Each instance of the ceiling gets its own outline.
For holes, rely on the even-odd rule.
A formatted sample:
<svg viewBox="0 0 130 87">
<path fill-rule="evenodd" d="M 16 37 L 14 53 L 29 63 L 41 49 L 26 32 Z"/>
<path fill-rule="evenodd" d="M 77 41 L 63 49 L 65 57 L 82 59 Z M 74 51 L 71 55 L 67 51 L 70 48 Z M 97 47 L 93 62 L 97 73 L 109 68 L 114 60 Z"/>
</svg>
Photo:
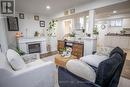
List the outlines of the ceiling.
<svg viewBox="0 0 130 87">
<path fill-rule="evenodd" d="M 57 13 L 70 8 L 74 8 L 78 6 L 80 6 L 84 4 L 89 3 L 93 1 L 96 1 L 94 0 L 15 0 L 16 7 L 16 11 L 19 12 L 31 13 L 40 14 L 47 16 L 50 16 Z M 46 10 L 46 6 L 48 5 L 52 8 L 50 10 Z"/>
<path fill-rule="evenodd" d="M 97 18 L 103 18 L 112 16 L 122 14 L 130 14 L 130 0 L 127 0 L 129 1 L 119 3 L 117 4 L 112 5 L 100 8 L 96 9 L 96 14 Z M 117 11 L 117 13 L 113 14 L 113 11 Z"/>
</svg>

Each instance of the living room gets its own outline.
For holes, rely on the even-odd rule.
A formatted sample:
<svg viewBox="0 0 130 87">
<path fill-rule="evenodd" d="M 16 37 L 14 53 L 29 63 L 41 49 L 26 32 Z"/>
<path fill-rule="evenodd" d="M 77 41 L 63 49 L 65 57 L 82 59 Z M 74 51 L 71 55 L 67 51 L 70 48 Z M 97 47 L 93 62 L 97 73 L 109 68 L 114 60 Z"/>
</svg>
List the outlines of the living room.
<svg viewBox="0 0 130 87">
<path fill-rule="evenodd" d="M 130 14 L 130 0 L 72 0 L 68 1 L 64 0 L 11 0 L 0 0 L 1 4 L 0 25 L 1 32 L 0 33 L 0 53 L 1 57 L 0 62 L 0 73 L 1 71 L 0 87 L 63 87 L 72 87 L 70 86 L 79 87 L 124 87 L 129 87 L 130 77 Z M 118 64 L 113 58 L 111 63 L 110 61 L 110 66 L 106 65 L 108 69 L 105 68 L 104 61 L 108 60 L 115 56 L 116 61 L 121 61 L 121 64 L 117 71 L 114 72 L 113 77 L 105 77 L 110 80 L 108 82 L 104 82 L 104 75 L 110 75 L 110 70 L 114 69 L 111 65 Z M 120 56 L 119 55 L 126 60 L 119 60 Z M 104 70 L 105 74 L 100 72 Z M 98 81 L 102 79 L 101 83 Z M 99 76 L 98 78 L 98 73 L 100 73 Z M 124 67 L 122 71 L 123 65 Z"/>
</svg>

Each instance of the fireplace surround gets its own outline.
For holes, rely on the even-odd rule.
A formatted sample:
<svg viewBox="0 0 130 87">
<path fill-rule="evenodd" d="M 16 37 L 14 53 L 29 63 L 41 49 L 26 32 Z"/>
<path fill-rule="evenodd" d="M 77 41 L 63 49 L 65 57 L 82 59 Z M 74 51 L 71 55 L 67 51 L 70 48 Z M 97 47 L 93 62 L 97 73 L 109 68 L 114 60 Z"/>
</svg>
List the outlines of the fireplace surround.
<svg viewBox="0 0 130 87">
<path fill-rule="evenodd" d="M 46 38 L 42 37 L 40 38 L 19 38 L 18 43 L 20 50 L 21 50 L 28 54 L 35 53 L 39 53 L 44 54 L 42 53 L 47 53 L 46 42 Z"/>
</svg>

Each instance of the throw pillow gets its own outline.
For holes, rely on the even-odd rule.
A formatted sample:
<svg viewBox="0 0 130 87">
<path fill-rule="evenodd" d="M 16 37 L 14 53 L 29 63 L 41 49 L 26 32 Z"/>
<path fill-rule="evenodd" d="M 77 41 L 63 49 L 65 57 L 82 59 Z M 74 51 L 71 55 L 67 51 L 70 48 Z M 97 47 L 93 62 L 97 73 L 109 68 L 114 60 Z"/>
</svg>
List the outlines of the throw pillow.
<svg viewBox="0 0 130 87">
<path fill-rule="evenodd" d="M 25 68 L 26 66 L 22 58 L 16 51 L 9 49 L 7 52 L 7 59 L 13 69 L 17 71 L 18 70 Z"/>
</svg>

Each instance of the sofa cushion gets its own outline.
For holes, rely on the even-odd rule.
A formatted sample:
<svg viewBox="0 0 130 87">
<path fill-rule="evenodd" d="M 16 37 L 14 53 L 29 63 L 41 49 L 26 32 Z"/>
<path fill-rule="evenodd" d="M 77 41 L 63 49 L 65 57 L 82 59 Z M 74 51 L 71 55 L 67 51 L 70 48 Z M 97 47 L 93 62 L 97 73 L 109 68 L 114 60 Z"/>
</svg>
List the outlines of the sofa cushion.
<svg viewBox="0 0 130 87">
<path fill-rule="evenodd" d="M 109 87 L 107 86 L 111 83 L 110 82 L 112 79 L 115 73 L 118 68 L 118 67 L 121 63 L 122 62 L 122 58 L 120 54 L 116 53 L 112 55 L 109 59 L 105 60 L 99 64 L 99 66 L 97 72 L 96 79 L 95 83 L 101 86 L 102 87 Z"/>
<path fill-rule="evenodd" d="M 31 62 L 27 64 L 26 63 L 27 67 L 37 66 L 44 63 L 44 61 L 40 59 L 38 59 L 33 62 Z"/>
<path fill-rule="evenodd" d="M 81 56 L 80 60 L 86 63 L 95 67 L 98 67 L 101 62 L 109 58 L 108 56 L 100 55 L 90 55 L 82 57 Z"/>
<path fill-rule="evenodd" d="M 71 60 L 69 60 L 66 65 L 67 69 L 67 70 L 80 77 L 90 81 L 93 82 L 95 82 L 96 74 L 94 70 L 87 64 L 79 60 L 75 59 Z"/>
<path fill-rule="evenodd" d="M 15 70 L 19 70 L 25 68 L 26 65 L 25 64 L 22 58 L 18 53 L 13 50 L 9 49 L 7 52 L 7 57 L 8 61 L 13 69 Z"/>
<path fill-rule="evenodd" d="M 110 54 L 110 58 L 114 53 L 119 53 L 123 58 L 124 53 L 122 49 L 119 47 L 117 47 L 113 49 Z"/>
</svg>

